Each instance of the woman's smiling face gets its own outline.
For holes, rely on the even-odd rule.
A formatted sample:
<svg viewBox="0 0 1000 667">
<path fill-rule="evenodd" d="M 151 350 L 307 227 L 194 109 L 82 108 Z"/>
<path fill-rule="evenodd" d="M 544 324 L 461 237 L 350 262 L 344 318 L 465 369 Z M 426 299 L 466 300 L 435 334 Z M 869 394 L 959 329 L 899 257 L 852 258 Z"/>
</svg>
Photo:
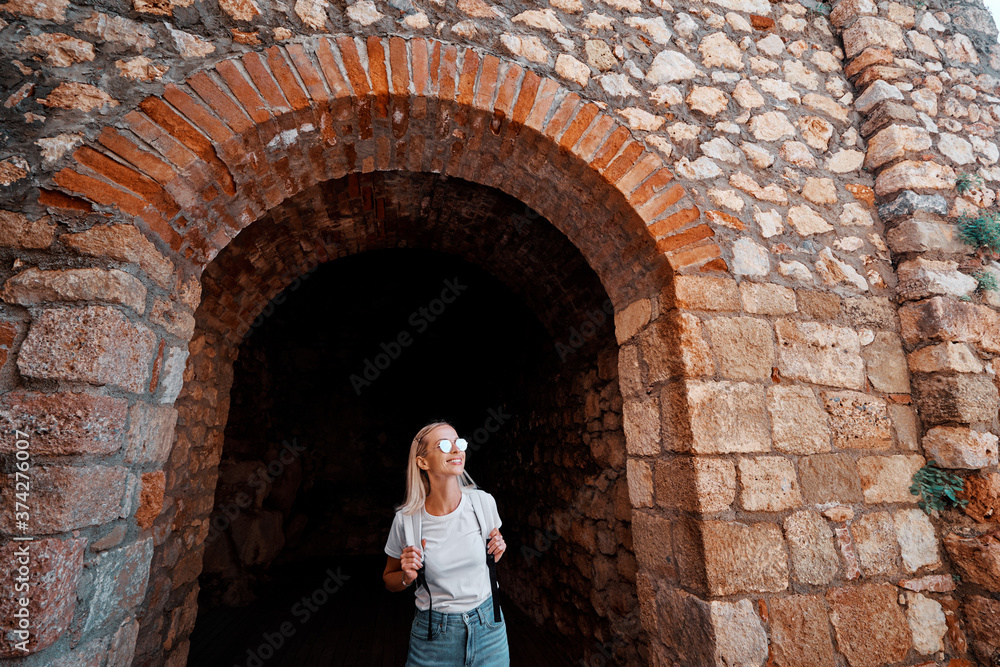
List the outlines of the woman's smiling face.
<svg viewBox="0 0 1000 667">
<path fill-rule="evenodd" d="M 418 465 L 430 474 L 451 475 L 460 475 L 464 470 L 465 452 L 459 451 L 458 447 L 454 444 L 458 437 L 457 433 L 451 425 L 442 425 L 434 428 L 425 436 L 426 450 L 423 456 L 418 457 Z M 442 440 L 448 441 L 452 444 L 447 453 L 442 451 L 438 444 Z"/>
</svg>

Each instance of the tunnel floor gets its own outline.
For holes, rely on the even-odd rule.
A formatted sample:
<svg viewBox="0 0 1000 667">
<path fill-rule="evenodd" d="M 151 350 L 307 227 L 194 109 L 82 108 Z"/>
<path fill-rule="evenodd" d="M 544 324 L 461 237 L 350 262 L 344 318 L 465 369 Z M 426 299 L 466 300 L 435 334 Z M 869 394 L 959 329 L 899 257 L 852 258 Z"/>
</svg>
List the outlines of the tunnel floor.
<svg viewBox="0 0 1000 667">
<path fill-rule="evenodd" d="M 412 593 L 389 593 L 380 582 L 386 558 L 366 556 L 338 558 L 320 562 L 300 563 L 271 570 L 272 581 L 253 604 L 239 608 L 216 608 L 199 615 L 191 641 L 188 665 L 192 667 L 307 667 L 312 666 L 399 667 L 405 664 L 414 606 Z M 568 667 L 573 664 L 565 639 L 541 629 L 501 594 L 500 598 L 506 618 L 512 666 Z"/>
</svg>

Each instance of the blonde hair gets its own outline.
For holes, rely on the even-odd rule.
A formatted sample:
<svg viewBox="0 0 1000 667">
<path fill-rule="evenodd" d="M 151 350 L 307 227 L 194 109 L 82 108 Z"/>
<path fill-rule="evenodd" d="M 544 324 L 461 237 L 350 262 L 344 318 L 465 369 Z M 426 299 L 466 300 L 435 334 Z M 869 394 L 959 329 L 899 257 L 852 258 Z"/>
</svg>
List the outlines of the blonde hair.
<svg viewBox="0 0 1000 667">
<path fill-rule="evenodd" d="M 413 438 L 410 447 L 406 472 L 406 495 L 403 504 L 396 507 L 396 511 L 401 510 L 404 514 L 411 515 L 423 508 L 426 498 L 430 491 L 430 484 L 427 472 L 419 468 L 416 460 L 418 456 L 424 456 L 427 451 L 427 445 L 424 441 L 425 437 L 436 427 L 446 425 L 451 426 L 450 422 L 440 421 L 433 421 L 422 427 Z M 464 493 L 477 488 L 475 483 L 464 469 L 459 482 L 460 489 Z"/>
</svg>

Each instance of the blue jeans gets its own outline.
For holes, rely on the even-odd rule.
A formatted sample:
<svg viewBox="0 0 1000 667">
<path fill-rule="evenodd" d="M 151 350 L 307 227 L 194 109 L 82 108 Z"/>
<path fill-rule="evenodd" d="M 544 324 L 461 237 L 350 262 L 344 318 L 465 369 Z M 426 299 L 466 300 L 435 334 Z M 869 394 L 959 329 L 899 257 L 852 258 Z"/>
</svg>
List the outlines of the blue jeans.
<svg viewBox="0 0 1000 667">
<path fill-rule="evenodd" d="M 509 667 L 510 663 L 506 631 L 505 617 L 501 616 L 500 623 L 495 622 L 491 597 L 478 607 L 467 612 L 447 613 L 417 609 L 412 625 L 406 667 Z M 431 640 L 428 640 L 428 622 L 432 625 Z"/>
</svg>

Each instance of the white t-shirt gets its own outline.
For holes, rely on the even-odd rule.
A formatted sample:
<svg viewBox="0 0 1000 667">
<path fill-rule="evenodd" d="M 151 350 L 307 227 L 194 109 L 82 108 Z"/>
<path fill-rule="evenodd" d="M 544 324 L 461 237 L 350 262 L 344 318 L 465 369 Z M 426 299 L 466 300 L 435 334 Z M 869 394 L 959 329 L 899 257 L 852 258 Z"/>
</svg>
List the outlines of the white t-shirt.
<svg viewBox="0 0 1000 667">
<path fill-rule="evenodd" d="M 486 560 L 486 549 L 473 505 L 467 492 L 463 492 L 459 505 L 453 512 L 443 516 L 432 516 L 422 508 L 421 535 L 426 541 L 423 564 L 431 593 L 434 611 L 449 613 L 469 611 L 486 601 L 491 595 L 490 581 Z M 402 512 L 396 512 L 385 548 L 385 554 L 399 559 L 406 546 Z M 489 493 L 472 491 L 482 493 L 485 519 L 488 525 L 487 534 L 501 525 L 495 501 Z M 428 594 L 422 586 L 416 590 L 416 606 L 423 611 L 429 608 Z"/>
</svg>

